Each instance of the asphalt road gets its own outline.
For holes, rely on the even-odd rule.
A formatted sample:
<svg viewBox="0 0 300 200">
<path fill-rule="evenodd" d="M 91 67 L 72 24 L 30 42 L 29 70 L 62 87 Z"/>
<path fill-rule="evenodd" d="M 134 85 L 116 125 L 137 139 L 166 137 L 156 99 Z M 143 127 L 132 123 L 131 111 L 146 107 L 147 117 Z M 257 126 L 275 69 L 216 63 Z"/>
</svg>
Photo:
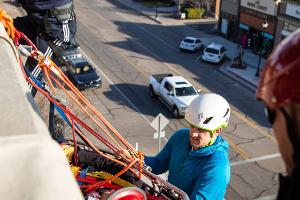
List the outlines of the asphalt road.
<svg viewBox="0 0 300 200">
<path fill-rule="evenodd" d="M 84 1 L 74 0 L 78 21 L 77 40 L 84 54 L 97 70 L 103 79 L 103 88 L 87 90 L 82 93 L 90 100 L 101 113 L 133 146 L 137 146 L 146 154 L 155 154 L 158 150 L 158 141 L 153 139 L 154 129 L 149 125 L 160 112 L 171 121 L 165 129 L 166 137 L 162 141 L 162 146 L 175 130 L 187 125 L 183 119 L 174 119 L 170 111 L 158 100 L 151 99 L 148 94 L 148 83 L 150 75 L 156 73 L 171 73 L 184 76 L 197 88 L 203 91 L 215 92 L 225 97 L 229 102 L 232 108 L 230 124 L 223 134 L 224 138 L 231 144 L 230 155 L 232 166 L 231 182 L 226 195 L 226 199 L 274 199 L 278 186 L 277 173 L 285 171 L 268 123 L 265 118 L 262 105 L 255 100 L 254 93 L 219 71 L 220 66 L 202 62 L 199 58 L 201 51 L 194 53 L 179 52 L 178 46 L 181 39 L 188 34 L 191 27 L 170 25 L 163 26 L 124 6 L 116 0 L 96 0 Z M 221 65 L 225 65 L 230 62 L 226 59 Z M 202 36 L 201 32 L 197 32 L 198 37 Z"/>
<path fill-rule="evenodd" d="M 158 141 L 153 139 L 154 129 L 149 125 L 160 112 L 171 121 L 166 129 L 166 140 L 176 129 L 186 126 L 185 120 L 173 118 L 171 113 L 160 101 L 149 98 L 148 93 L 148 86 L 149 76 L 154 73 L 171 73 L 184 76 L 202 91 L 209 91 L 221 94 L 230 102 L 232 109 L 230 126 L 224 131 L 223 135 L 231 145 L 230 158 L 232 162 L 232 177 L 225 199 L 251 199 L 260 198 L 273 199 L 277 189 L 277 178 L 276 173 L 284 170 L 273 136 L 270 132 L 270 127 L 265 118 L 262 105 L 254 99 L 254 93 L 223 74 L 217 69 L 221 66 L 202 62 L 199 58 L 201 51 L 195 53 L 179 52 L 178 45 L 189 29 L 185 26 L 162 26 L 115 1 L 108 1 L 92 0 L 87 4 L 80 1 L 75 1 L 78 18 L 78 28 L 77 39 L 83 51 L 94 64 L 104 79 L 102 89 L 86 91 L 85 95 L 92 99 L 98 98 L 93 102 L 97 102 L 98 108 L 123 136 L 134 145 L 138 142 L 140 150 L 147 154 L 155 154 L 158 150 Z M 230 61 L 226 60 L 221 64 L 226 65 Z"/>
<path fill-rule="evenodd" d="M 173 131 L 186 125 L 183 119 L 179 120 L 173 118 L 170 111 L 159 101 L 148 97 L 148 80 L 150 75 L 154 73 L 170 73 L 182 75 L 189 80 L 199 89 L 218 93 L 224 96 L 230 102 L 232 109 L 230 126 L 225 130 L 223 135 L 231 145 L 230 157 L 232 161 L 232 179 L 225 199 L 252 199 L 263 197 L 272 199 L 277 187 L 276 172 L 283 171 L 282 161 L 278 156 L 278 152 L 274 139 L 269 130 L 269 126 L 264 117 L 262 105 L 255 100 L 253 93 L 218 71 L 219 65 L 214 65 L 202 62 L 199 58 L 201 52 L 194 53 L 182 53 L 178 51 L 178 44 L 188 30 L 185 26 L 162 26 L 146 18 L 114 1 L 91 1 L 87 4 L 80 1 L 75 1 L 78 18 L 78 30 L 77 39 L 83 51 L 95 65 L 104 79 L 102 89 L 86 91 L 85 95 L 98 105 L 99 109 L 123 136 L 134 145 L 139 143 L 139 149 L 147 154 L 155 154 L 158 149 L 158 141 L 153 139 L 154 130 L 149 124 L 160 112 L 171 120 L 165 131 L 168 139 Z M 227 60 L 221 64 L 228 64 Z"/>
</svg>

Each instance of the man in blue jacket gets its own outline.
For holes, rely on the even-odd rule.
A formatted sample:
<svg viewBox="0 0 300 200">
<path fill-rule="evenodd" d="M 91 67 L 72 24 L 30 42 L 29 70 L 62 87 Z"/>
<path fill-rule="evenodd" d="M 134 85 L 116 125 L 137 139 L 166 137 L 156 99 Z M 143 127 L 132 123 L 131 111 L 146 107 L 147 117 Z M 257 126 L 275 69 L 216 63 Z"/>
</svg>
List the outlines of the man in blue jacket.
<svg viewBox="0 0 300 200">
<path fill-rule="evenodd" d="M 219 95 L 211 93 L 202 94 L 192 101 L 186 112 L 185 118 L 190 125 L 190 128 L 183 128 L 174 133 L 162 150 L 154 157 L 145 157 L 145 163 L 150 166 L 154 174 L 160 174 L 169 171 L 168 181 L 172 184 L 185 191 L 192 200 L 208 199 L 215 200 L 223 200 L 230 177 L 230 166 L 228 156 L 228 151 L 229 145 L 220 135 L 222 128 L 226 127 L 228 123 L 230 115 L 230 108 L 228 103 L 224 98 Z"/>
</svg>

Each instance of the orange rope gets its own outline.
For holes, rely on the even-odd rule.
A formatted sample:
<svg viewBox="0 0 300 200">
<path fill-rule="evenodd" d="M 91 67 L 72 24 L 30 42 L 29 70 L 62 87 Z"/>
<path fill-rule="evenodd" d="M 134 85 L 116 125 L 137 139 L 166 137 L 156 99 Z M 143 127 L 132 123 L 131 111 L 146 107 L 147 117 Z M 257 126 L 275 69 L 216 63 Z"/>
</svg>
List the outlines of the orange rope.
<svg viewBox="0 0 300 200">
<path fill-rule="evenodd" d="M 83 107 L 79 101 L 66 90 L 58 80 L 56 80 L 50 73 L 50 78 L 64 91 L 67 96 L 73 100 L 86 115 L 91 118 L 98 127 L 109 136 L 111 140 L 115 142 L 115 144 L 116 144 L 121 148 L 122 148 L 120 144 L 110 135 L 112 134 L 107 133 L 107 132 L 104 128 L 104 127 L 100 125 L 96 119 Z"/>
<path fill-rule="evenodd" d="M 114 129 L 110 124 L 95 108 L 82 94 L 71 82 L 62 71 L 58 68 L 54 62 L 50 59 L 46 61 L 44 56 L 43 58 L 40 58 L 39 63 L 39 64 L 43 66 L 42 69 L 48 73 L 47 71 L 49 70 L 53 72 L 61 81 L 65 82 L 70 89 L 76 94 L 81 101 L 85 103 L 92 112 L 101 120 L 103 124 L 105 124 L 107 128 L 112 131 L 117 138 L 133 153 L 135 157 L 138 157 L 138 152 L 136 152 L 134 148 Z M 110 137 L 108 133 L 105 130 L 106 135 Z M 46 62 L 50 62 L 47 65 Z"/>
<path fill-rule="evenodd" d="M 104 184 L 106 183 L 110 183 L 115 179 L 122 175 L 123 174 L 132 166 L 137 162 L 137 159 L 134 160 L 125 168 L 121 171 L 119 172 L 115 175 L 109 179 L 108 179 L 104 181 L 100 181 L 102 182 L 96 183 L 94 184 L 89 187 L 88 188 L 85 192 L 88 192 L 96 189 L 100 187 Z"/>
<path fill-rule="evenodd" d="M 117 131 L 96 109 L 80 92 L 71 82 L 55 63 L 48 57 L 46 58 L 41 52 L 34 50 L 31 54 L 38 62 L 38 66 L 44 71 L 48 84 L 53 92 L 56 93 L 56 91 L 52 83 L 51 79 L 55 81 L 62 88 L 60 82 L 54 78 L 50 71 L 58 78 L 66 84 L 71 90 L 96 116 L 114 135 L 127 148 L 133 157 L 127 156 L 124 152 L 127 150 L 118 150 L 118 154 L 122 154 L 123 157 L 127 162 L 130 161 L 129 165 L 126 166 L 126 164 L 118 160 L 105 155 L 100 151 L 85 137 L 81 131 L 74 127 L 74 123 L 73 119 L 69 119 L 69 115 L 67 120 L 71 120 L 73 125 L 72 129 L 77 131 L 77 133 L 84 137 L 88 145 L 90 145 L 93 150 L 102 156 L 107 158 L 126 167 L 109 180 L 112 180 L 129 170 L 136 174 L 131 168 L 136 162 L 139 162 L 138 168 L 140 173 L 138 177 L 140 178 L 141 176 L 143 161 L 143 155 L 135 150 L 132 145 L 125 140 Z M 0 21 L 4 26 L 8 34 L 14 41 L 16 45 L 18 45 L 18 41 L 22 36 L 26 36 L 22 34 L 14 27 L 12 18 L 8 16 L 4 10 L 0 8 Z M 46 92 L 40 88 L 31 80 L 27 77 L 22 67 L 22 70 L 25 76 L 27 81 L 39 91 L 47 97 L 51 102 L 55 102 L 60 108 L 63 108 L 61 104 L 55 100 Z M 96 121 L 93 116 L 80 105 L 80 107 L 94 122 L 97 126 L 117 144 L 121 147 L 119 143 Z M 67 93 L 67 95 L 73 99 L 78 105 L 80 104 L 74 97 Z M 29 41 L 32 46 L 34 44 L 26 38 L 28 43 Z M 66 92 L 65 88 L 63 92 Z M 66 111 L 66 108 L 62 109 Z"/>
<path fill-rule="evenodd" d="M 0 8 L 0 22 L 2 23 L 5 28 L 7 32 L 8 36 L 14 40 L 14 39 L 18 39 L 20 38 L 20 34 L 19 31 L 16 30 L 13 24 L 13 19 L 8 15 L 7 15 L 6 11 Z"/>
</svg>

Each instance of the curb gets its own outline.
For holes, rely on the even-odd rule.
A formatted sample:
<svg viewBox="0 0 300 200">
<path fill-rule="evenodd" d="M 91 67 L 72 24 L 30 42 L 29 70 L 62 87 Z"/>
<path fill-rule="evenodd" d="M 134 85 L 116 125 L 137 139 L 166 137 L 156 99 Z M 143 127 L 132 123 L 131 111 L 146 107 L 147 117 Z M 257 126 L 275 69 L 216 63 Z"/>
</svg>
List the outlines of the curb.
<svg viewBox="0 0 300 200">
<path fill-rule="evenodd" d="M 256 92 L 257 88 L 257 86 L 248 80 L 238 74 L 233 72 L 234 71 L 227 70 L 226 68 L 230 66 L 221 66 L 219 69 L 219 71 L 225 75 L 226 75 L 230 78 L 233 79 L 239 83 L 244 86 L 248 89 L 254 92 Z"/>
</svg>

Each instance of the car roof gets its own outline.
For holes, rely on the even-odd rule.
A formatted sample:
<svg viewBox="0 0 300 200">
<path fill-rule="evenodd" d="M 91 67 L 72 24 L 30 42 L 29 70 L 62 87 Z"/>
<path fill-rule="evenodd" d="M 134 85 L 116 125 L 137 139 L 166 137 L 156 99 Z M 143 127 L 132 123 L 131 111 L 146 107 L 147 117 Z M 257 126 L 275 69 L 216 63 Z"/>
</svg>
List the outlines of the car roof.
<svg viewBox="0 0 300 200">
<path fill-rule="evenodd" d="M 191 83 L 190 83 L 185 79 L 181 76 L 169 76 L 171 77 L 166 77 L 166 78 L 171 85 L 175 87 L 175 86 L 178 87 L 183 87 L 192 86 Z"/>
<path fill-rule="evenodd" d="M 88 63 L 88 61 L 83 58 L 79 57 L 80 58 L 77 58 L 69 60 L 72 64 L 76 64 L 80 62 L 84 62 Z"/>
<path fill-rule="evenodd" d="M 220 50 L 223 46 L 224 45 L 213 43 L 209 44 L 206 48 L 211 48 Z"/>
<path fill-rule="evenodd" d="M 188 36 L 183 39 L 189 39 L 194 40 L 199 39 L 199 38 Z"/>
</svg>

